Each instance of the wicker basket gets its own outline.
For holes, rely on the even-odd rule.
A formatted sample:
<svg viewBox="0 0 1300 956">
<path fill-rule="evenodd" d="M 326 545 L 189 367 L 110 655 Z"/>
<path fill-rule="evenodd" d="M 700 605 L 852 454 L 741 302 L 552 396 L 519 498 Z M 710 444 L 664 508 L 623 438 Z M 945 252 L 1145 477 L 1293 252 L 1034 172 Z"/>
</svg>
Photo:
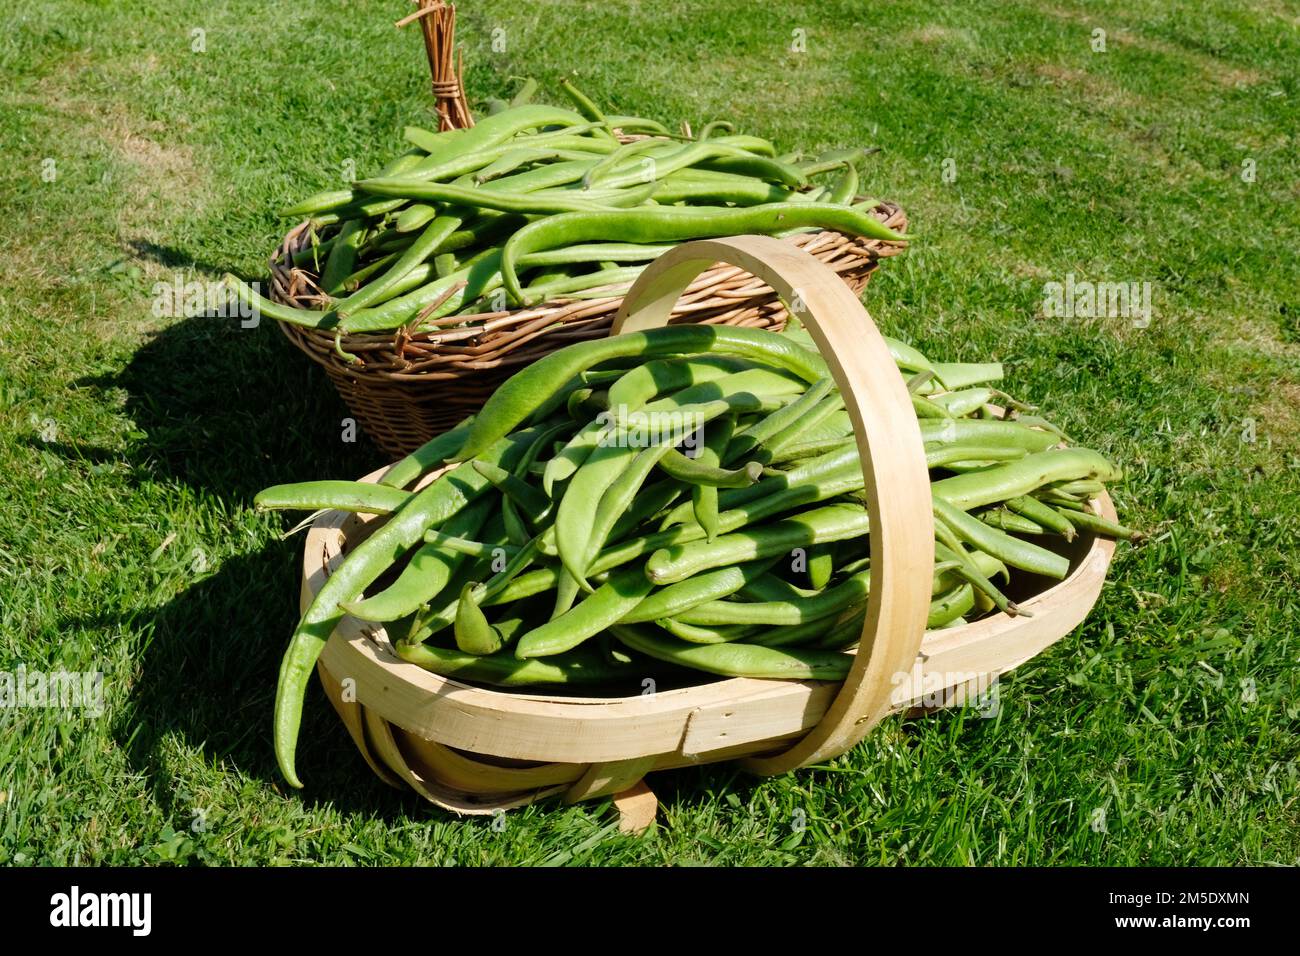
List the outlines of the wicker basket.
<svg viewBox="0 0 1300 956">
<path fill-rule="evenodd" d="M 992 615 L 965 625 L 926 633 L 933 556 L 930 487 L 916 418 L 885 343 L 854 293 L 813 257 L 775 239 L 752 236 L 690 243 L 671 251 L 649 267 L 628 294 L 613 330 L 629 331 L 663 325 L 690 279 L 719 260 L 760 278 L 794 304 L 831 367 L 858 436 L 868 501 L 872 579 L 863 635 L 850 673 L 844 683 L 742 679 L 703 679 L 700 683 L 633 697 L 597 698 L 487 690 L 438 676 L 398 658 L 382 628 L 346 617 L 326 644 L 318 669 L 322 683 L 360 751 L 379 777 L 457 813 L 490 813 L 557 794 L 571 801 L 615 793 L 628 829 L 639 829 L 653 819 L 655 800 L 641 779 L 648 771 L 739 758 L 756 774 L 781 773 L 844 753 L 887 713 L 922 703 L 930 706 L 955 704 L 1065 635 L 1082 621 L 1100 593 L 1114 544 L 1085 534 L 1064 549 L 1072 569 L 1061 583 L 1025 576 L 1013 582 L 1013 597 L 1030 616 Z M 331 511 L 313 525 L 306 541 L 302 587 L 304 608 L 369 520 Z M 1111 503 L 1104 493 L 1090 503 L 1095 512 L 1113 520 Z"/>
<path fill-rule="evenodd" d="M 531 308 L 486 314 L 471 327 L 451 328 L 459 320 L 449 317 L 445 329 L 413 335 L 400 331 L 345 336 L 340 343 L 343 351 L 359 357 L 361 362 L 347 362 L 336 350 L 335 333 L 279 323 L 288 338 L 323 367 L 362 428 L 382 451 L 395 459 L 403 456 L 478 410 L 497 386 L 517 369 L 571 342 L 605 335 L 622 299 L 617 288 L 607 299 L 555 300 Z M 786 312 L 768 287 L 732 267 L 706 270 L 685 294 L 674 319 L 780 329 Z M 455 49 L 456 7 L 441 0 L 415 0 L 419 9 L 396 23 L 399 28 L 418 21 L 428 61 L 440 130 L 473 126 L 463 88 L 463 59 Z M 902 251 L 906 244 L 860 239 L 831 231 L 801 235 L 790 240 L 838 272 L 855 294 L 860 294 L 879 259 Z M 304 222 L 287 234 L 272 259 L 270 298 L 298 308 L 320 308 L 323 300 L 313 273 L 292 266 L 292 256 L 310 241 L 309 223 Z M 885 203 L 875 208 L 876 216 L 898 232 L 906 231 L 907 217 L 896 205 Z"/>
<path fill-rule="evenodd" d="M 336 352 L 334 332 L 279 323 L 289 339 L 323 367 L 362 428 L 383 451 L 397 459 L 478 410 L 500 383 L 519 368 L 571 342 L 605 336 L 622 301 L 622 289 L 615 289 L 608 298 L 552 301 L 529 308 L 483 314 L 471 327 L 455 327 L 463 318 L 447 317 L 449 327 L 413 335 L 398 331 L 343 336 L 342 348 L 362 361 L 348 362 Z M 701 273 L 681 299 L 673 319 L 779 329 L 785 324 L 785 309 L 769 287 L 735 267 L 719 266 Z M 837 272 L 856 296 L 861 293 L 879 259 L 901 252 L 906 245 L 821 231 L 794 236 L 788 240 Z M 272 260 L 270 298 L 298 308 L 319 308 L 322 299 L 314 273 L 292 266 L 292 257 L 310 241 L 309 223 L 305 222 L 288 233 Z M 885 224 L 904 232 L 908 219 L 897 205 L 881 204 L 874 212 Z"/>
</svg>

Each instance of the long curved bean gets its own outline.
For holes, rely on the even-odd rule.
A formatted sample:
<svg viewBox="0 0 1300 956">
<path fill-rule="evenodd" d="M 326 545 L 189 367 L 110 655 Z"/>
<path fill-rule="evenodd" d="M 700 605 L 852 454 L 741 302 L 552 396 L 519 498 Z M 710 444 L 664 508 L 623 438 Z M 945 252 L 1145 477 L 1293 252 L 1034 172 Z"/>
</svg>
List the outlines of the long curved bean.
<svg viewBox="0 0 1300 956">
<path fill-rule="evenodd" d="M 935 494 L 933 501 L 935 516 L 947 524 L 959 537 L 1013 567 L 1063 580 L 1069 569 L 1069 561 L 1064 557 L 1041 547 L 1011 536 L 982 522 Z"/>
<path fill-rule="evenodd" d="M 459 462 L 473 457 L 528 418 L 529 414 L 546 400 L 556 381 L 565 381 L 599 363 L 624 356 L 649 356 L 688 352 L 724 352 L 760 359 L 775 367 L 793 372 L 808 381 L 814 381 L 825 374 L 825 363 L 819 356 L 795 344 L 781 342 L 778 337 L 750 329 L 716 326 L 678 325 L 567 346 L 528 366 L 495 392 L 475 419 L 465 443 L 455 457 Z"/>
<path fill-rule="evenodd" d="M 365 482 L 322 480 L 272 486 L 258 493 L 254 498 L 255 507 L 262 510 L 303 510 L 312 511 L 326 509 L 356 513 L 385 515 L 397 510 L 411 498 L 410 492 Z"/>
<path fill-rule="evenodd" d="M 504 652 L 481 656 L 426 644 L 401 644 L 396 645 L 397 656 L 439 675 L 504 687 L 517 687 L 547 684 L 617 684 L 621 681 L 638 681 L 647 676 L 644 665 L 613 664 L 601 652 L 582 649 L 542 660 L 532 659 L 522 660 Z"/>
<path fill-rule="evenodd" d="M 515 655 L 522 659 L 550 656 L 569 650 L 591 637 L 609 628 L 640 603 L 653 586 L 639 567 L 632 567 L 614 574 L 592 594 L 571 610 L 530 631 L 519 638 L 515 648 Z"/>
<path fill-rule="evenodd" d="M 832 615 L 866 599 L 870 583 L 870 570 L 853 575 L 837 586 L 797 601 L 776 601 L 750 602 L 717 600 L 702 604 L 676 614 L 678 620 L 692 624 L 713 626 L 739 624 L 797 625 Z"/>
<path fill-rule="evenodd" d="M 324 644 L 343 615 L 341 602 L 354 600 L 362 590 L 379 577 L 390 564 L 416 544 L 429 526 L 449 518 L 491 485 L 471 468 L 457 468 L 441 477 L 406 502 L 382 527 L 359 545 L 322 585 L 296 628 L 281 664 L 275 705 L 274 726 L 275 751 L 282 773 L 291 786 L 302 787 L 295 767 L 295 749 L 306 687 Z M 518 433 L 495 442 L 487 456 L 507 467 L 525 452 L 529 433 Z"/>
<path fill-rule="evenodd" d="M 706 602 L 717 600 L 735 593 L 767 573 L 771 562 L 758 562 L 707 572 L 658 590 L 648 596 L 621 618 L 621 623 L 637 623 L 672 617 Z"/>
<path fill-rule="evenodd" d="M 843 680 L 852 664 L 852 657 L 841 652 L 806 649 L 781 649 L 737 642 L 710 644 L 693 644 L 668 637 L 662 637 L 643 627 L 615 625 L 610 630 L 624 645 L 651 658 L 723 676 L 799 680 Z"/>
<path fill-rule="evenodd" d="M 1119 480 L 1122 472 L 1098 452 L 1083 448 L 1069 448 L 1043 451 L 987 470 L 959 475 L 936 482 L 932 487 L 935 496 L 964 511 L 1027 494 L 1051 482 L 1089 478 L 1111 482 Z"/>
<path fill-rule="evenodd" d="M 776 203 L 749 208 L 705 207 L 663 207 L 568 213 L 540 219 L 515 233 L 507 242 L 503 251 L 503 270 L 506 288 L 516 302 L 527 304 L 517 273 L 517 261 L 522 256 L 545 249 L 580 242 L 599 240 L 646 243 L 672 242 L 687 239 L 747 233 L 769 233 L 783 229 L 808 226 L 837 230 L 850 234 L 891 241 L 903 241 L 903 237 L 868 213 L 827 203 Z"/>
<path fill-rule="evenodd" d="M 759 480 L 763 471 L 762 464 L 756 461 L 748 462 L 743 468 L 727 469 L 709 465 L 701 461 L 699 457 L 691 458 L 671 448 L 659 461 L 659 467 L 671 477 L 693 485 L 705 485 L 717 488 L 738 488 L 747 487 Z"/>
<path fill-rule="evenodd" d="M 868 517 L 861 508 L 845 505 L 832 505 L 804 512 L 799 515 L 756 529 L 725 534 L 713 541 L 693 541 L 656 551 L 645 566 L 648 577 L 657 584 L 673 583 L 707 569 L 771 557 L 810 545 L 859 537 L 868 532 Z"/>
</svg>

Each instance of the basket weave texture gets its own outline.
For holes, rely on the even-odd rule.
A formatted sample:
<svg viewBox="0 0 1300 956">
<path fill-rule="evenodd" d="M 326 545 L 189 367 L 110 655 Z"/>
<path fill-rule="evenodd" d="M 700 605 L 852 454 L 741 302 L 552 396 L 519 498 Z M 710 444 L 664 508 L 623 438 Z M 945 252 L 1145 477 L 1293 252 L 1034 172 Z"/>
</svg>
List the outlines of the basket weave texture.
<svg viewBox="0 0 1300 956">
<path fill-rule="evenodd" d="M 364 431 L 387 454 L 398 459 L 478 410 L 501 382 L 522 367 L 568 344 L 606 336 L 627 286 L 611 288 L 609 297 L 549 301 L 532 307 L 481 314 L 468 326 L 463 316 L 449 316 L 439 321 L 445 326 L 412 333 L 405 329 L 342 336 L 340 346 L 361 361 L 348 361 L 337 352 L 334 331 L 279 323 L 287 338 L 322 366 Z M 738 268 L 720 265 L 704 272 L 689 288 L 673 312 L 673 321 L 734 325 L 781 330 L 787 312 L 770 287 Z M 881 259 L 902 252 L 907 244 L 865 239 L 828 230 L 795 235 L 786 240 L 829 266 L 858 295 Z M 314 272 L 292 265 L 293 255 L 311 242 L 310 224 L 305 221 L 287 234 L 271 260 L 270 299 L 297 308 L 320 308 L 324 300 Z M 907 227 L 907 215 L 894 203 L 881 203 L 873 211 L 886 225 L 902 233 Z"/>
</svg>

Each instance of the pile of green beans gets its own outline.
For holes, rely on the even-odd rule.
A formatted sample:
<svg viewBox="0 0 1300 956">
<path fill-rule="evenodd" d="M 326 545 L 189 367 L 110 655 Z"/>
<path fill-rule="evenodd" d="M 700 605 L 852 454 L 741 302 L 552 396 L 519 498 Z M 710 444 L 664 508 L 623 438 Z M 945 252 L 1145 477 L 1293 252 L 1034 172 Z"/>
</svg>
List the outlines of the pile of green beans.
<svg viewBox="0 0 1300 956">
<path fill-rule="evenodd" d="M 821 228 L 885 240 L 903 239 L 871 213 L 876 201 L 858 201 L 859 164 L 869 150 L 844 150 L 801 163 L 796 156 L 779 156 L 768 140 L 729 132 L 729 124 L 709 123 L 697 138 L 675 135 L 652 119 L 607 115 L 569 84 L 564 84 L 575 110 L 520 102 L 485 117 L 470 129 L 435 133 L 413 126 L 405 131 L 411 148 L 371 178 L 307 197 L 282 211 L 286 217 L 309 217 L 308 242 L 293 259 L 319 286 L 319 309 L 298 308 L 271 301 L 231 275 L 225 279 L 245 304 L 278 321 L 335 331 L 339 354 L 343 334 L 471 326 L 484 314 L 541 302 L 622 294 L 648 262 L 683 240 L 741 233 L 787 234 Z"/>
<path fill-rule="evenodd" d="M 806 332 L 794 325 L 782 333 L 724 326 L 676 325 L 568 346 L 526 367 L 501 386 L 478 414 L 390 467 L 376 484 L 326 481 L 268 488 L 256 498 L 262 508 L 336 509 L 377 515 L 378 528 L 351 550 L 315 595 L 285 652 L 276 703 L 275 744 L 284 776 L 297 787 L 294 753 L 304 691 L 321 648 L 344 615 L 384 625 L 400 657 L 441 675 L 494 686 L 599 685 L 608 694 L 639 693 L 645 679 L 683 680 L 694 670 L 722 676 L 838 680 L 847 674 L 870 592 L 869 524 L 858 452 L 841 395 Z M 932 363 L 914 348 L 890 339 L 890 350 L 913 395 L 932 483 L 936 549 L 928 627 L 949 628 L 991 611 L 1022 613 L 1002 588 L 1015 571 L 1057 580 L 1068 574 L 1068 560 L 1042 541 L 1088 533 L 1130 538 L 1134 532 L 1095 515 L 1086 503 L 1121 473 L 1097 451 L 1066 446 L 1059 431 L 995 387 L 1003 372 L 997 363 Z"/>
</svg>

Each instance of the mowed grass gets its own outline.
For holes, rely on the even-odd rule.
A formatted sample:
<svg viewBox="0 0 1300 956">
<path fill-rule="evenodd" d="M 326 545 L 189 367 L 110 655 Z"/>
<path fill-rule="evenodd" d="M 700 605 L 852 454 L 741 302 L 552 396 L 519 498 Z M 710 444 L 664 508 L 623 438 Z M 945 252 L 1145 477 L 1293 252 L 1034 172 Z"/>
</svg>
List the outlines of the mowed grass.
<svg viewBox="0 0 1300 956">
<path fill-rule="evenodd" d="M 1300 175 L 1296 155 L 1300 7 L 1284 2 L 926 4 L 792 3 L 614 3 L 465 1 L 460 16 L 472 97 L 506 93 L 512 75 L 534 75 L 550 90 L 568 72 L 610 109 L 696 124 L 723 116 L 792 150 L 878 144 L 866 188 L 906 206 L 918 242 L 874 278 L 864 300 L 881 326 L 941 359 L 1004 361 L 1010 390 L 1037 403 L 1077 441 L 1112 455 L 1129 473 L 1113 493 L 1124 521 L 1150 533 L 1140 546 L 1121 545 L 1098 607 L 1078 630 L 1003 681 L 997 719 L 962 711 L 884 723 L 862 746 L 825 766 L 774 779 L 752 779 L 725 765 L 652 776 L 662 803 L 660 826 L 642 839 L 620 836 L 610 803 L 536 806 L 508 815 L 505 828 L 449 816 L 373 778 L 317 688 L 309 694 L 299 761 L 308 789 L 289 793 L 277 773 L 268 740 L 276 667 L 296 615 L 301 536 L 281 541 L 282 519 L 252 513 L 251 495 L 275 481 L 362 475 L 383 460 L 367 441 L 342 442 L 344 409 L 323 376 L 269 324 L 244 330 L 233 320 L 154 313 L 154 283 L 234 272 L 257 278 L 286 223 L 273 214 L 287 200 L 340 182 L 349 159 L 364 174 L 399 149 L 401 126 L 432 115 L 418 36 L 391 27 L 405 5 L 308 0 L 272 11 L 251 1 L 78 3 L 24 0 L 0 34 L 0 502 L 0 669 L 103 671 L 105 713 L 0 709 L 0 863 L 1007 864 L 1298 864 L 1300 496 Z M 1043 284 L 1076 280 L 1153 283 L 1152 321 L 1043 318 Z"/>
</svg>

